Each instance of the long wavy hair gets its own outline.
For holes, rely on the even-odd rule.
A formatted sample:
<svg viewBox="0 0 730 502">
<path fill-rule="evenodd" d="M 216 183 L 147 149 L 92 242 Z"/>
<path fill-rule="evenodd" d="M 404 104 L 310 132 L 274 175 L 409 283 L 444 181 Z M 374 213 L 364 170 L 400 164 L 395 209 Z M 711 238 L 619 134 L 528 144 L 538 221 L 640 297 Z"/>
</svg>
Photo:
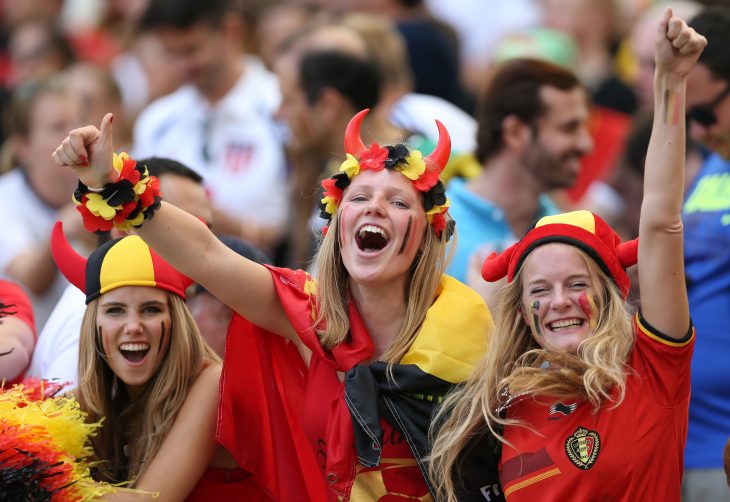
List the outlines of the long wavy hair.
<svg viewBox="0 0 730 502">
<path fill-rule="evenodd" d="M 591 403 L 596 411 L 608 403 L 617 406 L 624 400 L 627 369 L 626 362 L 635 338 L 629 310 L 620 292 L 611 279 L 582 251 L 578 249 L 593 275 L 599 278 L 596 299 L 599 315 L 594 333 L 580 344 L 575 354 L 545 350 L 537 343 L 523 317 L 521 270 L 517 274 L 513 281 L 503 288 L 500 302 L 497 307 L 494 333 L 490 340 L 487 351 L 468 380 L 447 398 L 435 417 L 432 432 L 433 446 L 430 458 L 429 473 L 440 497 L 449 502 L 456 501 L 459 466 L 470 443 L 485 433 L 491 433 L 501 442 L 506 443 L 501 431 L 506 426 L 530 426 L 524 422 L 510 418 L 499 412 L 500 408 L 508 407 L 510 396 L 550 396 L 555 399 L 568 398 L 579 398 Z"/>
<path fill-rule="evenodd" d="M 406 309 L 404 320 L 399 332 L 391 345 L 382 356 L 381 360 L 390 364 L 398 363 L 405 354 L 415 338 L 438 292 L 439 284 L 447 262 L 446 250 L 447 232 L 438 237 L 431 225 L 427 223 L 421 247 L 411 266 L 404 294 Z M 323 348 L 330 349 L 348 339 L 350 328 L 348 312 L 349 290 L 349 275 L 344 265 L 339 248 L 339 228 L 340 212 L 339 208 L 330 223 L 328 232 L 322 241 L 314 262 L 317 279 L 317 287 L 318 315 L 313 324 L 321 328 L 318 332 Z"/>
<path fill-rule="evenodd" d="M 132 401 L 125 387 L 108 365 L 97 326 L 97 312 L 98 298 L 89 303 L 82 322 L 78 370 L 79 382 L 77 393 L 82 410 L 88 412 L 88 422 L 104 421 L 92 442 L 97 462 L 91 472 L 96 480 L 117 483 L 129 482 L 133 486 L 159 450 L 194 382 L 207 363 L 221 361 L 201 336 L 183 300 L 176 295 L 167 294 L 171 320 L 171 332 L 169 348 L 160 366 L 139 397 Z"/>
</svg>

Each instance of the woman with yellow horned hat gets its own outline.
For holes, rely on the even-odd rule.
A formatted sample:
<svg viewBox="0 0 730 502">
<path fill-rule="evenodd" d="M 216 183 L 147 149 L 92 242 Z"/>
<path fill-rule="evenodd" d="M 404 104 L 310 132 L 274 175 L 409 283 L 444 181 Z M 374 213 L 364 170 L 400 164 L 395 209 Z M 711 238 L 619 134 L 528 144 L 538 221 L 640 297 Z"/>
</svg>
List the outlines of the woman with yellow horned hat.
<svg viewBox="0 0 730 502">
<path fill-rule="evenodd" d="M 248 473 L 239 468 L 228 453 L 215 443 L 215 432 L 220 360 L 201 337 L 184 302 L 186 288 L 191 282 L 156 254 L 137 236 L 128 236 L 108 242 L 95 250 L 87 261 L 75 252 L 66 241 L 60 223 L 56 223 L 51 238 L 53 256 L 63 274 L 86 295 L 87 308 L 81 328 L 79 366 L 79 387 L 73 392 L 89 422 L 103 422 L 91 441 L 94 450 L 93 479 L 113 483 L 124 483 L 147 492 L 158 492 L 161 500 L 237 500 L 241 493 L 256 493 L 247 483 Z M 110 496 L 114 501 L 139 496 L 121 492 Z"/>
<path fill-rule="evenodd" d="M 446 244 L 454 229 L 439 176 L 450 154 L 450 138 L 440 123 L 440 143 L 427 158 L 403 145 L 363 145 L 359 128 L 366 110 L 352 118 L 345 135 L 346 158 L 337 174 L 323 182 L 322 215 L 331 221 L 315 261 L 316 281 L 305 272 L 257 265 L 226 249 L 202 223 L 165 202 L 150 220 L 153 204 L 144 209 L 146 220 L 134 213 L 139 235 L 159 254 L 257 326 L 296 344 L 308 367 L 308 378 L 299 416 L 332 499 L 375 500 L 394 494 L 429 501 L 432 490 L 426 479 L 424 457 L 428 452 L 427 433 L 433 408 L 452 385 L 465 379 L 485 347 L 492 317 L 477 294 L 443 274 Z M 112 168 L 111 117 L 106 116 L 99 131 L 93 125 L 72 131 L 53 155 L 57 163 L 74 167 L 81 180 L 76 198 L 83 207 L 88 197 L 112 200 L 115 185 L 126 181 Z M 226 445 L 235 440 L 235 424 L 223 421 L 219 438 Z M 240 361 L 226 359 L 226 375 L 236 374 Z M 237 336 L 233 333 L 228 339 L 227 356 Z M 111 208 L 110 220 L 122 210 Z"/>
<path fill-rule="evenodd" d="M 495 435 L 501 443 L 500 488 L 507 501 L 557 500 L 679 501 L 688 416 L 690 364 L 695 333 L 690 321 L 684 274 L 682 219 L 685 130 L 684 97 L 687 75 L 708 42 L 667 9 L 658 26 L 655 45 L 655 118 L 646 160 L 644 194 L 640 220 L 640 241 L 621 242 L 616 233 L 596 215 L 582 211 L 542 218 L 516 245 L 486 259 L 481 273 L 487 282 L 508 276 L 496 317 L 496 328 L 486 355 L 464 387 L 450 396 L 440 411 L 443 422 L 433 445 L 431 472 L 444 501 L 481 500 L 480 487 L 459 476 L 460 467 L 470 464 L 469 455 L 480 448 L 480 437 Z M 630 283 L 625 268 L 637 262 L 638 253 L 641 306 L 639 313 L 628 313 L 625 302 Z"/>
</svg>

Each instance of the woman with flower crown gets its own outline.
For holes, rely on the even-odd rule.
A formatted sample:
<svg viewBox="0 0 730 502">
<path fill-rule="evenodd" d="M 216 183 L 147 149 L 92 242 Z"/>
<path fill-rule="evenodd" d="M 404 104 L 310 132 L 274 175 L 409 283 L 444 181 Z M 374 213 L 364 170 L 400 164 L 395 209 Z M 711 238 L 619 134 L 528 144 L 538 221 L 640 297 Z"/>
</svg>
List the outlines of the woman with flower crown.
<svg viewBox="0 0 730 502">
<path fill-rule="evenodd" d="M 323 182 L 322 216 L 330 220 L 314 263 L 314 278 L 305 272 L 258 265 L 230 251 L 199 221 L 164 201 L 158 211 L 144 185 L 155 185 L 145 180 L 132 179 L 135 188 L 121 201 L 119 185 L 131 183 L 113 168 L 111 115 L 105 117 L 99 130 L 91 126 L 73 130 L 53 154 L 56 163 L 75 168 L 81 182 L 75 196 L 88 227 L 111 224 L 139 226 L 138 234 L 167 261 L 218 297 L 249 322 L 296 345 L 307 367 L 307 384 L 298 414 L 331 498 L 343 500 L 376 500 L 395 494 L 429 501 L 433 492 L 425 474 L 424 458 L 428 453 L 427 433 L 433 409 L 451 387 L 466 378 L 486 346 L 491 317 L 483 301 L 473 291 L 443 273 L 446 244 L 454 230 L 439 175 L 450 154 L 450 138 L 440 123 L 440 143 L 427 158 L 403 145 L 362 145 L 359 128 L 367 109 L 353 118 L 345 134 L 346 159 L 337 174 Z M 222 422 L 219 438 L 225 445 L 231 443 L 235 424 Z M 227 358 L 224 374 L 237 374 L 239 361 Z M 223 378 L 223 409 L 227 390 L 231 378 Z M 232 333 L 229 344 L 242 334 Z"/>
</svg>

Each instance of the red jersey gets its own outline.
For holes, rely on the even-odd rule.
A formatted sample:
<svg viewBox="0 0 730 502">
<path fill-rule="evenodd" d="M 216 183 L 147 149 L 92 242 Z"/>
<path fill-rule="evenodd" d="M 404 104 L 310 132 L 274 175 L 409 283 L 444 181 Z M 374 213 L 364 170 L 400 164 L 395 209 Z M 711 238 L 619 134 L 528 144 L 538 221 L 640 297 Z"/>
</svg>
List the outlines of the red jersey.
<svg viewBox="0 0 730 502">
<path fill-rule="evenodd" d="M 35 345 L 37 337 L 34 320 L 34 316 L 31 302 L 19 285 L 5 280 L 0 280 L 0 303 L 6 306 L 9 306 L 8 311 L 14 312 L 13 317 L 22 321 L 30 327 L 32 331 Z M 9 387 L 16 383 L 20 383 L 25 375 L 26 368 L 16 378 L 10 381 L 6 382 L 6 386 Z"/>
<path fill-rule="evenodd" d="M 518 399 L 507 411 L 509 418 L 521 419 L 534 430 L 518 426 L 506 426 L 504 438 L 516 448 L 504 444 L 500 466 L 502 488 L 508 501 L 564 501 L 568 500 L 595 501 L 679 501 L 690 392 L 690 363 L 694 338 L 693 330 L 684 341 L 671 341 L 652 328 L 637 314 L 634 325 L 637 339 L 628 360 L 625 398 L 619 406 L 604 405 L 598 413 L 593 413 L 593 407 L 587 402 L 569 399 L 558 402 L 548 400 Z"/>
<path fill-rule="evenodd" d="M 349 305 L 350 339 L 327 351 L 321 345 L 313 324 L 317 316 L 316 282 L 305 272 L 270 267 L 276 289 L 287 316 L 303 342 L 312 352 L 301 414 L 302 427 L 316 453 L 317 461 L 329 488 L 329 498 L 338 500 L 369 501 L 404 499 L 427 501 L 432 499 L 423 474 L 406 439 L 400 431 L 381 417 L 380 424 L 384 432 L 379 465 L 367 466 L 359 461 L 354 441 L 352 419 L 345 403 L 344 384 L 338 376 L 347 372 L 357 365 L 370 360 L 374 346 L 353 302 Z M 413 364 L 427 368 L 444 368 L 438 364 L 438 359 L 448 359 L 449 374 L 431 371 L 450 382 L 463 381 L 485 350 L 491 317 L 486 306 L 478 295 L 454 279 L 444 276 L 438 297 L 432 306 L 418 336 L 400 364 Z M 453 333 L 460 333 L 459 344 L 452 340 Z M 374 440 L 372 448 L 377 449 L 381 446 Z M 459 311 L 459 316 L 450 315 Z M 446 351 L 448 356 L 440 357 Z"/>
</svg>

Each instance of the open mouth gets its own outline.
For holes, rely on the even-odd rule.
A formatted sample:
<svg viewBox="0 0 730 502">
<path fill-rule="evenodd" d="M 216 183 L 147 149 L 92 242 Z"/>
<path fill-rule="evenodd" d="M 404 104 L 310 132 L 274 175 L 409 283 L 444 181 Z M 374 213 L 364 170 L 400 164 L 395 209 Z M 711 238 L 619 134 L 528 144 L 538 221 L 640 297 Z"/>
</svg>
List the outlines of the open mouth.
<svg viewBox="0 0 730 502">
<path fill-rule="evenodd" d="M 585 322 L 583 319 L 573 318 L 575 319 L 569 319 L 559 320 L 548 323 L 548 327 L 552 332 L 557 332 L 568 329 L 581 327 Z"/>
<path fill-rule="evenodd" d="M 389 243 L 389 238 L 382 228 L 372 225 L 364 225 L 356 235 L 355 239 L 359 249 L 365 252 L 376 252 L 381 250 Z"/>
<path fill-rule="evenodd" d="M 130 362 L 134 363 L 138 363 L 142 361 L 146 356 L 150 348 L 149 344 L 145 343 L 124 343 L 119 346 L 119 351 L 124 358 Z"/>
</svg>

